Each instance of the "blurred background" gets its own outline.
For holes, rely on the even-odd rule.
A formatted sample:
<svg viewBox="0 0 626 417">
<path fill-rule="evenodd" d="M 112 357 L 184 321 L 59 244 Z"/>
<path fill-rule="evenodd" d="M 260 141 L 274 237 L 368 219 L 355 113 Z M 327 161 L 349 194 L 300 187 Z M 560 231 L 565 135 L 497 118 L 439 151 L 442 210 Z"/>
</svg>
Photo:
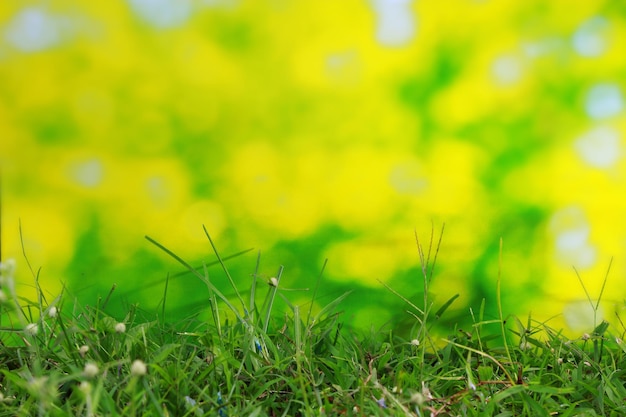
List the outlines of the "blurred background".
<svg viewBox="0 0 626 417">
<path fill-rule="evenodd" d="M 0 4 L 0 159 L 2 174 L 2 258 L 16 258 L 19 293 L 33 298 L 34 279 L 23 260 L 19 224 L 25 250 L 50 300 L 66 287 L 68 299 L 90 304 L 118 284 L 109 308 L 121 318 L 130 303 L 148 312 L 160 310 L 166 278 L 170 273 L 166 314 L 172 319 L 208 311 L 206 288 L 192 275 L 173 276 L 185 269 L 143 238 L 147 234 L 196 266 L 216 260 L 201 225 L 208 230 L 222 256 L 255 249 L 226 262 L 241 292 L 249 288 L 260 251 L 259 274 L 265 282 L 284 264 L 281 287 L 288 299 L 308 306 L 325 258 L 329 260 L 314 305 L 323 306 L 349 289 L 353 293 L 340 307 L 343 321 L 363 328 L 408 322 L 407 306 L 380 283 L 384 282 L 420 306 L 422 283 L 415 234 L 427 249 L 434 228 L 434 247 L 446 223 L 432 284 L 435 308 L 460 293 L 442 324 L 467 323 L 485 298 L 487 319 L 496 317 L 496 283 L 499 267 L 499 240 L 503 241 L 501 272 L 503 311 L 579 332 L 593 329 L 593 315 L 574 269 L 578 271 L 591 297 L 597 297 L 613 257 L 599 318 L 612 319 L 624 308 L 626 259 L 626 162 L 624 158 L 626 58 L 626 4 L 606 0 L 568 1 L 293 0 L 121 0 L 104 2 L 3 0 Z M 209 267 L 210 278 L 228 293 L 227 279 L 219 268 Z"/>
</svg>

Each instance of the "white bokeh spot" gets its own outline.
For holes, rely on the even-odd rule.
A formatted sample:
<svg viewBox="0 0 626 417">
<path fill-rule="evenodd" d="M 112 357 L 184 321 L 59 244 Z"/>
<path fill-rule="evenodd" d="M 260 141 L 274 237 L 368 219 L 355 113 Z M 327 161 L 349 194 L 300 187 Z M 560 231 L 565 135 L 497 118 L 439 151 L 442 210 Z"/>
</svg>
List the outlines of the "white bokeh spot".
<svg viewBox="0 0 626 417">
<path fill-rule="evenodd" d="M 599 307 L 597 312 L 595 312 L 592 306 L 587 300 L 583 301 L 576 301 L 566 304 L 563 309 L 563 314 L 568 327 L 572 330 L 582 332 L 587 331 L 588 333 L 604 319 L 604 313 L 601 307 Z"/>
<path fill-rule="evenodd" d="M 608 27 L 608 23 L 606 19 L 602 17 L 594 17 L 581 24 L 572 37 L 572 43 L 575 51 L 580 55 L 584 57 L 597 57 L 602 55 L 607 49 L 607 42 L 605 32 Z"/>
<path fill-rule="evenodd" d="M 383 45 L 395 47 L 405 45 L 413 39 L 416 33 L 417 22 L 414 14 L 410 6 L 413 0 L 373 0 L 372 3 L 377 16 L 376 31 L 376 40 Z"/>
<path fill-rule="evenodd" d="M 56 46 L 61 42 L 61 22 L 53 16 L 39 8 L 32 7 L 25 8 L 15 15 L 5 28 L 4 37 L 8 44 L 23 52 L 36 52 Z"/>
<path fill-rule="evenodd" d="M 93 159 L 73 165 L 71 169 L 71 176 L 74 181 L 85 187 L 92 188 L 100 185 L 104 177 L 104 169 L 100 160 L 94 159 Z"/>
<path fill-rule="evenodd" d="M 598 168 L 611 168 L 617 163 L 622 154 L 620 140 L 620 133 L 613 128 L 601 126 L 595 128 L 583 135 L 575 141 L 574 145 L 577 152 L 583 161 L 590 166 Z"/>
<path fill-rule="evenodd" d="M 589 91 L 586 98 L 585 105 L 586 112 L 591 118 L 598 119 L 608 118 L 619 114 L 624 109 L 624 102 L 621 90 L 616 84 L 604 83 L 593 86 Z"/>
<path fill-rule="evenodd" d="M 157 28 L 162 29 L 170 28 L 180 26 L 188 21 L 192 13 L 192 5 L 190 0 L 128 0 L 132 10 L 136 14 L 142 19 L 151 25 Z"/>
<path fill-rule="evenodd" d="M 390 184 L 393 189 L 400 194 L 418 195 L 425 191 L 428 185 L 427 180 L 420 166 L 416 163 L 402 163 L 395 166 L 391 171 L 389 177 Z"/>
<path fill-rule="evenodd" d="M 492 64 L 492 74 L 497 84 L 504 85 L 510 85 L 519 82 L 523 74 L 523 64 L 519 58 L 513 55 L 501 55 L 494 60 Z"/>
<path fill-rule="evenodd" d="M 560 51 L 564 48 L 564 41 L 557 37 L 547 37 L 539 40 L 528 42 L 523 42 L 521 45 L 521 50 L 526 58 L 532 60 L 544 57 L 549 57 Z"/>
<path fill-rule="evenodd" d="M 549 227 L 554 237 L 555 256 L 557 261 L 564 266 L 568 267 L 587 268 L 593 266 L 597 259 L 596 249 L 589 243 L 589 239 L 591 228 L 582 209 L 575 206 L 568 206 L 554 213 L 550 221 Z"/>
</svg>

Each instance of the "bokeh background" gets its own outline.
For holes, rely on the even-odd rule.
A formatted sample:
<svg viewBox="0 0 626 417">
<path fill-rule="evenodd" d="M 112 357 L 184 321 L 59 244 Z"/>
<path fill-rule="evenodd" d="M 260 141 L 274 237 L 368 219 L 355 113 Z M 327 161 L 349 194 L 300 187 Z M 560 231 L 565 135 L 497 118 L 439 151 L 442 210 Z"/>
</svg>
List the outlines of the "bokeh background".
<svg viewBox="0 0 626 417">
<path fill-rule="evenodd" d="M 598 297 L 609 263 L 613 260 L 600 317 L 613 320 L 623 307 L 626 248 L 626 162 L 624 158 L 626 57 L 626 5 L 616 1 L 326 0 L 120 0 L 103 2 L 3 0 L 0 4 L 0 158 L 2 173 L 2 258 L 17 258 L 19 292 L 32 297 L 34 281 L 23 260 L 19 229 L 21 223 L 24 248 L 50 299 L 66 287 L 68 298 L 91 304 L 117 283 L 110 309 L 123 318 L 127 304 L 136 303 L 147 312 L 159 310 L 166 276 L 184 270 L 143 238 L 148 234 L 196 266 L 215 259 L 201 226 L 205 224 L 223 256 L 251 248 L 255 250 L 227 262 L 233 276 L 244 293 L 261 252 L 260 275 L 267 281 L 284 264 L 281 287 L 288 298 L 307 305 L 325 259 L 329 261 L 314 305 L 322 306 L 349 289 L 354 293 L 340 306 L 345 322 L 365 327 L 407 322 L 406 305 L 382 286 L 382 281 L 419 305 L 422 285 L 414 231 L 424 245 L 446 225 L 432 286 L 435 308 L 459 292 L 444 325 L 467 321 L 485 298 L 488 317 L 495 317 L 500 237 L 503 241 L 502 270 L 503 312 L 588 332 L 593 324 L 586 296 L 572 267 L 576 267 L 591 296 Z M 195 277 L 180 274 L 170 280 L 166 313 L 172 318 L 208 311 L 206 290 Z M 219 268 L 208 269 L 218 287 L 228 289 Z"/>
</svg>

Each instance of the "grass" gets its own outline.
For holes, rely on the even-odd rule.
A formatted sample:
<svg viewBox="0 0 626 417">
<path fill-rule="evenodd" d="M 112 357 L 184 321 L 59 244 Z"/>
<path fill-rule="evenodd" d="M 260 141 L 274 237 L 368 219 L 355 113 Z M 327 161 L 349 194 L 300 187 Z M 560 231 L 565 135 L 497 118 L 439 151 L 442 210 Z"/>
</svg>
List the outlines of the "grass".
<svg viewBox="0 0 626 417">
<path fill-rule="evenodd" d="M 474 324 L 470 332 L 450 328 L 446 338 L 435 337 L 432 323 L 444 314 L 455 298 L 435 307 L 428 295 L 439 244 L 431 239 L 426 249 L 416 240 L 423 274 L 417 278 L 424 287 L 424 299 L 416 303 L 389 289 L 406 302 L 414 322 L 410 339 L 403 339 L 392 331 L 358 332 L 343 327 L 340 319 L 341 303 L 349 294 L 342 295 L 317 312 L 291 304 L 280 290 L 282 266 L 270 280 L 261 280 L 255 272 L 249 290 L 242 294 L 210 237 L 206 234 L 236 296 L 228 300 L 210 281 L 206 269 L 198 271 L 163 245 L 148 237 L 149 241 L 182 264 L 206 284 L 211 322 L 200 322 L 192 318 L 172 324 L 164 322 L 161 315 L 145 320 L 133 306 L 120 323 L 105 312 L 111 293 L 91 307 L 65 307 L 64 295 L 49 301 L 39 287 L 39 274 L 31 269 L 39 293 L 36 300 L 24 300 L 15 293 L 11 263 L 3 263 L 0 326 L 0 415 L 23 416 L 98 416 L 102 415 L 209 416 L 614 416 L 626 415 L 626 345 L 606 322 L 599 323 L 593 332 L 573 341 L 542 323 L 503 316 L 488 320 L 483 317 L 485 303 L 470 312 Z M 277 313 L 273 307 L 276 297 L 283 297 L 291 309 L 288 314 Z M 165 313 L 168 283 L 164 283 L 163 308 Z M 311 293 L 314 300 L 320 282 Z M 595 310 L 599 304 L 588 297 Z"/>
</svg>

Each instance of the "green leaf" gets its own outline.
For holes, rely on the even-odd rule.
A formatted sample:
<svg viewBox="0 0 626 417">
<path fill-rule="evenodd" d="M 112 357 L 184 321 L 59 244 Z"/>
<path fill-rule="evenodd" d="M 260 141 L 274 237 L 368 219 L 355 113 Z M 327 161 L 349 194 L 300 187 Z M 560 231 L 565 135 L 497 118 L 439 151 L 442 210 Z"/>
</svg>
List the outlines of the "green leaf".
<svg viewBox="0 0 626 417">
<path fill-rule="evenodd" d="M 523 392 L 526 388 L 525 386 L 521 385 L 515 385 L 497 393 L 493 396 L 493 401 L 497 403 L 513 395 L 519 394 L 519 393 Z"/>
<path fill-rule="evenodd" d="M 602 321 L 602 323 L 597 326 L 594 330 L 593 332 L 594 336 L 603 336 L 604 334 L 607 330 L 609 326 L 609 323 L 606 321 Z"/>
<path fill-rule="evenodd" d="M 439 319 L 448 308 L 459 296 L 459 294 L 456 294 L 453 296 L 445 303 L 439 308 L 435 314 L 435 319 Z"/>
<path fill-rule="evenodd" d="M 552 395 L 567 394 L 575 392 L 574 387 L 558 387 L 542 385 L 531 385 L 533 384 L 527 386 L 528 390 L 537 393 L 548 394 Z"/>
</svg>

